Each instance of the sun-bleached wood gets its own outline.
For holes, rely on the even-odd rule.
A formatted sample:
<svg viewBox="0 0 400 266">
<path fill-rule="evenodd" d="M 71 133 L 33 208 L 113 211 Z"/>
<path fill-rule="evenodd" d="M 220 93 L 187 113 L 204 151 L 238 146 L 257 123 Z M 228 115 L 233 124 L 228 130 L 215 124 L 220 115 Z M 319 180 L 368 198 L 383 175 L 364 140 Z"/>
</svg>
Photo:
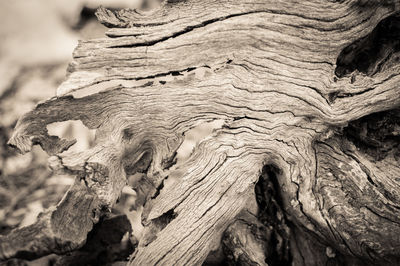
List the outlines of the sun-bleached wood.
<svg viewBox="0 0 400 266">
<path fill-rule="evenodd" d="M 352 121 L 375 112 L 398 108 L 400 104 L 400 67 L 395 52 L 385 57 L 374 75 L 357 70 L 345 76 L 335 76 L 338 57 L 345 48 L 371 33 L 381 21 L 399 11 L 400 1 L 321 1 L 238 1 L 190 0 L 186 1 L 165 1 L 160 8 L 150 13 L 131 10 L 111 11 L 100 7 L 97 13 L 99 20 L 111 28 L 105 38 L 80 42 L 73 55 L 74 59 L 68 69 L 68 77 L 58 89 L 56 97 L 38 105 L 35 109 L 21 118 L 9 143 L 26 152 L 36 143 L 52 155 L 52 167 L 78 174 L 106 210 L 117 200 L 129 174 L 139 171 L 147 171 L 146 181 L 151 184 L 143 217 L 145 232 L 129 265 L 186 265 L 199 264 L 205 260 L 210 250 L 219 244 L 222 234 L 248 204 L 264 165 L 273 165 L 279 169 L 278 180 L 285 212 L 297 227 L 318 237 L 343 254 L 373 261 L 394 260 L 400 256 L 400 222 L 398 213 L 400 180 L 392 178 L 400 172 L 396 159 L 389 156 L 379 162 L 359 151 L 352 143 L 340 138 L 342 128 Z M 75 153 L 66 150 L 74 143 L 48 135 L 45 125 L 64 120 L 81 120 L 89 129 L 96 129 L 96 145 L 87 151 Z M 225 125 L 199 144 L 186 162 L 169 171 L 176 152 L 183 140 L 185 132 L 199 124 L 217 119 L 223 120 Z M 161 188 L 165 178 L 172 175 L 180 177 L 174 185 Z M 101 90 L 92 89 L 97 83 L 103 85 Z M 96 171 L 87 171 L 93 165 Z"/>
</svg>

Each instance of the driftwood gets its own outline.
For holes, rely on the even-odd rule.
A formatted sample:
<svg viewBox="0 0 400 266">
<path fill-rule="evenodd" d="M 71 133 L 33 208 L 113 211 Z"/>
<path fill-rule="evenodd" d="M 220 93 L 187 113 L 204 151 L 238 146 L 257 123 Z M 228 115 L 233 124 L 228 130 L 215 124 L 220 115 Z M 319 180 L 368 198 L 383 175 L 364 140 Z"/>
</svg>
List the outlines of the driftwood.
<svg viewBox="0 0 400 266">
<path fill-rule="evenodd" d="M 358 0 L 336 1 L 321 0 L 303 1 L 240 1 L 189 0 L 185 1 L 164 1 L 159 9 L 149 13 L 132 10 L 111 11 L 101 7 L 97 12 L 98 19 L 110 29 L 106 38 L 80 42 L 74 53 L 67 79 L 58 89 L 56 97 L 42 103 L 21 118 L 9 143 L 27 153 L 35 143 L 52 155 L 52 168 L 76 174 L 77 181 L 60 204 L 42 216 L 38 223 L 28 228 L 17 229 L 0 240 L 0 258 L 39 256 L 53 252 L 62 253 L 81 247 L 93 225 L 117 200 L 128 176 L 138 171 L 148 173 L 144 179 L 146 203 L 143 215 L 144 234 L 130 260 L 129 265 L 189 265 L 203 263 L 211 250 L 217 250 L 222 240 L 227 258 L 252 265 L 274 263 L 274 256 L 297 265 L 318 265 L 322 263 L 345 263 L 355 265 L 359 262 L 381 264 L 400 263 L 400 199 L 399 134 L 400 80 L 399 1 Z M 280 222 L 263 223 L 266 238 L 257 244 L 258 231 L 247 230 L 240 215 L 248 206 L 255 204 L 254 190 L 263 169 L 267 169 L 274 178 L 274 192 L 269 196 L 279 209 L 265 214 L 264 219 L 274 221 L 279 212 Z M 67 151 L 74 142 L 48 135 L 46 125 L 65 120 L 81 120 L 89 129 L 96 129 L 96 147 L 79 153 Z M 197 146 L 188 160 L 173 167 L 176 153 L 188 129 L 216 119 L 224 121 L 224 125 Z M 250 243 L 259 246 L 250 250 L 242 241 L 247 233 Z M 170 176 L 178 177 L 173 185 L 163 186 Z M 282 237 L 281 242 L 271 241 L 273 235 Z M 273 243 L 284 243 L 278 250 Z M 306 246 L 319 250 L 313 254 Z M 12 246 L 5 242 L 14 239 Z"/>
<path fill-rule="evenodd" d="M 105 219 L 98 223 L 88 236 L 87 242 L 83 247 L 76 251 L 72 252 L 66 256 L 62 256 L 55 261 L 54 265 L 64 266 L 65 265 L 102 265 L 119 260 L 117 259 L 123 260 L 130 255 L 133 249 L 133 246 L 129 239 L 123 240 L 123 236 L 129 236 L 131 228 L 128 218 L 125 216 L 117 216 Z"/>
</svg>

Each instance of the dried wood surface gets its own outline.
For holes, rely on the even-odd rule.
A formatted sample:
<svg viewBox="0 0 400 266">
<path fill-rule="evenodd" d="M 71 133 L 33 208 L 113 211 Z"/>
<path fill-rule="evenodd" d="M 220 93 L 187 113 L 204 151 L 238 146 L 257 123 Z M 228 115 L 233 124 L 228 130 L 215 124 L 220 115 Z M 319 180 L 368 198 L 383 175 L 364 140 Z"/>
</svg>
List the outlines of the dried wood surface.
<svg viewBox="0 0 400 266">
<path fill-rule="evenodd" d="M 85 244 L 87 233 L 91 231 L 95 222 L 96 224 L 99 218 L 98 199 L 96 194 L 90 192 L 86 186 L 77 180 L 57 206 L 49 209 L 45 212 L 40 214 L 36 223 L 32 225 L 11 231 L 8 235 L 0 237 L 0 254 L 2 259 L 16 257 L 31 259 L 52 253 L 62 254 L 69 252 L 78 248 Z"/>
<path fill-rule="evenodd" d="M 342 129 L 350 122 L 373 113 L 400 108 L 400 67 L 396 35 L 383 42 L 377 32 L 389 33 L 396 30 L 399 1 L 241 1 L 190 0 L 186 1 L 165 1 L 159 9 L 150 13 L 128 10 L 114 11 L 99 9 L 97 14 L 101 22 L 110 27 L 106 38 L 80 42 L 74 53 L 67 80 L 59 87 L 56 97 L 42 103 L 21 118 L 9 143 L 27 153 L 33 144 L 39 144 L 53 157 L 52 166 L 77 174 L 90 192 L 96 195 L 103 209 L 110 208 L 118 198 L 127 176 L 137 171 L 147 171 L 147 181 L 151 183 L 143 219 L 146 231 L 129 265 L 189 265 L 203 262 L 212 248 L 219 244 L 222 234 L 249 201 L 264 165 L 270 165 L 279 170 L 277 174 L 284 209 L 291 221 L 305 232 L 309 231 L 341 253 L 374 262 L 394 262 L 400 256 L 399 181 L 399 158 L 394 147 L 379 161 L 343 137 Z M 96 129 L 96 146 L 79 154 L 67 150 L 74 142 L 48 135 L 45 125 L 64 120 L 81 120 L 89 129 Z M 224 120 L 224 125 L 196 147 L 193 153 L 185 163 L 169 170 L 186 131 L 199 124 L 217 119 Z M 181 178 L 173 185 L 162 188 L 163 180 L 172 174 Z M 368 65 L 363 67 L 355 61 L 362 52 L 366 52 Z M 385 44 L 387 49 L 381 50 L 374 48 L 376 42 Z M 107 86 L 99 91 L 95 84 Z M 2 251 L 2 257 L 9 257 L 9 253 Z"/>
</svg>

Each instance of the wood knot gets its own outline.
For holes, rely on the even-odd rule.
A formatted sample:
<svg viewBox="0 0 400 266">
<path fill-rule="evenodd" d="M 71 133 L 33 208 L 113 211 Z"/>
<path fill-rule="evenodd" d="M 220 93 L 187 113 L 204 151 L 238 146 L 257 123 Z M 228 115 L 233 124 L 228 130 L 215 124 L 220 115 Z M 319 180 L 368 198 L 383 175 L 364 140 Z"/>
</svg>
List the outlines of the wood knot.
<svg viewBox="0 0 400 266">
<path fill-rule="evenodd" d="M 88 162 L 85 166 L 85 178 L 86 180 L 90 179 L 92 181 L 100 184 L 101 185 L 105 183 L 109 175 L 109 171 L 107 167 L 99 163 L 93 162 Z"/>
</svg>

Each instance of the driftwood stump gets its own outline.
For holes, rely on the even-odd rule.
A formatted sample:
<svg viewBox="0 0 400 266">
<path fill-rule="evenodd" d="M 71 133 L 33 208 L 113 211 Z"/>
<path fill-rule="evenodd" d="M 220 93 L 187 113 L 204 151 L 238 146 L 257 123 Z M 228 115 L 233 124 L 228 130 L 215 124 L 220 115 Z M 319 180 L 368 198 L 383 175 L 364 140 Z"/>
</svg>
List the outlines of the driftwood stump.
<svg viewBox="0 0 400 266">
<path fill-rule="evenodd" d="M 149 13 L 132 10 L 113 11 L 101 8 L 96 12 L 100 22 L 111 28 L 105 38 L 80 42 L 73 55 L 66 80 L 58 89 L 56 97 L 42 103 L 21 118 L 9 143 L 25 153 L 37 143 L 50 154 L 52 168 L 76 174 L 76 182 L 58 206 L 41 215 L 37 224 L 14 231 L 0 239 L 0 258 L 35 257 L 51 253 L 62 253 L 81 248 L 93 226 L 116 202 L 129 174 L 146 171 L 141 194 L 147 198 L 142 220 L 146 229 L 128 265 L 192 265 L 217 262 L 209 257 L 219 251 L 232 264 L 239 263 L 251 265 L 289 263 L 296 265 L 378 264 L 400 263 L 400 122 L 400 1 L 395 0 L 229 1 L 200 0 L 163 1 L 159 9 Z M 48 135 L 46 125 L 65 120 L 81 120 L 89 129 L 96 129 L 96 146 L 78 154 L 67 150 L 75 142 Z M 189 129 L 212 120 L 223 120 L 223 125 L 196 147 L 188 160 L 174 166 L 176 153 Z M 173 175 L 175 184 L 164 186 L 165 180 Z"/>
</svg>

